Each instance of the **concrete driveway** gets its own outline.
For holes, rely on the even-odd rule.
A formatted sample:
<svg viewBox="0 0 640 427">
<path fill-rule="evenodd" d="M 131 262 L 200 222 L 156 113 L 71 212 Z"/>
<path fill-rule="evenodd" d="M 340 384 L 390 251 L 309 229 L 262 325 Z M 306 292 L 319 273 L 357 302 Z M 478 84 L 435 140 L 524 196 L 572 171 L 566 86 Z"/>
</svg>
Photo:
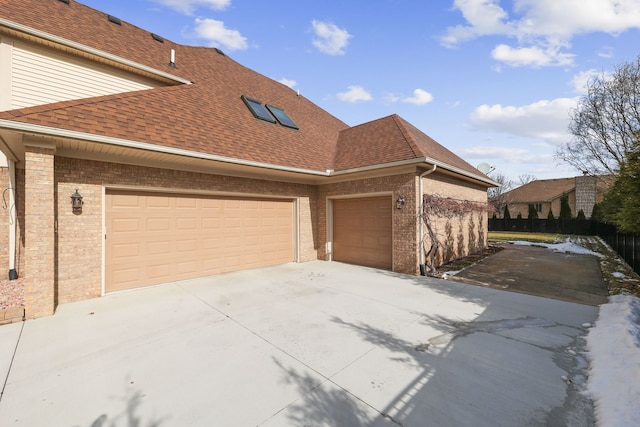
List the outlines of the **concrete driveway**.
<svg viewBox="0 0 640 427">
<path fill-rule="evenodd" d="M 586 364 L 581 352 L 588 325 L 598 316 L 596 307 L 423 277 L 413 277 L 338 263 L 312 262 L 230 274 L 109 295 L 103 298 L 60 306 L 55 316 L 0 327 L 0 374 L 7 378 L 0 403 L 0 425 L 7 426 L 316 426 L 593 426 L 593 405 L 579 393 Z"/>
</svg>

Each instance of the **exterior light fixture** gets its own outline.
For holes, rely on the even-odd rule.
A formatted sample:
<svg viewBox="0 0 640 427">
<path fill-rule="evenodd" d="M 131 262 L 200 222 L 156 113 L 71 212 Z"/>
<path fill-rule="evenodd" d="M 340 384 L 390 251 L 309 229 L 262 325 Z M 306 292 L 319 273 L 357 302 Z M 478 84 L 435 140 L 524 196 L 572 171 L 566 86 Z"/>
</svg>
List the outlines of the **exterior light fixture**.
<svg viewBox="0 0 640 427">
<path fill-rule="evenodd" d="M 78 189 L 76 189 L 74 194 L 71 195 L 72 203 L 72 209 L 74 214 L 78 214 L 82 213 L 83 200 L 83 196 L 79 194 Z"/>
<path fill-rule="evenodd" d="M 398 209 L 402 209 L 402 208 L 406 203 L 405 198 L 400 195 L 399 195 L 396 201 L 396 208 Z"/>
</svg>

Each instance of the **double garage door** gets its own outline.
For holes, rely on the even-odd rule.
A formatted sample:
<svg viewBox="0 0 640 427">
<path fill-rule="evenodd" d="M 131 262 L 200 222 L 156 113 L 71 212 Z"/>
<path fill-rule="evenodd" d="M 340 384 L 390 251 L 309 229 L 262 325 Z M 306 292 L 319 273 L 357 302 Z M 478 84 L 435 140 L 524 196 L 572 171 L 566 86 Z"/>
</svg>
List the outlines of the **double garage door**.
<svg viewBox="0 0 640 427">
<path fill-rule="evenodd" d="M 259 199 L 201 196 L 129 191 L 108 191 L 106 195 L 105 290 L 108 292 L 182 280 L 244 269 L 287 263 L 294 260 L 294 212 L 292 200 Z"/>
<path fill-rule="evenodd" d="M 344 199 L 333 199 L 333 260 L 383 269 L 392 269 L 392 202 L 390 196 L 379 197 Z"/>
</svg>

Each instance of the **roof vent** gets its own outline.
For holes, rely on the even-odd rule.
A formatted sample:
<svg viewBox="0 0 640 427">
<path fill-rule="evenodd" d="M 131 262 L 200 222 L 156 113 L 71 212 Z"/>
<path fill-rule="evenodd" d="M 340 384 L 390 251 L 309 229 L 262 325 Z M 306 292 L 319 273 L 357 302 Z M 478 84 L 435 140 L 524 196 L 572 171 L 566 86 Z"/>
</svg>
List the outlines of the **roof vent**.
<svg viewBox="0 0 640 427">
<path fill-rule="evenodd" d="M 164 43 L 164 38 L 156 34 L 152 33 L 151 35 L 153 39 L 161 43 Z"/>
<path fill-rule="evenodd" d="M 169 66 L 172 68 L 177 68 L 176 64 L 175 63 L 175 56 L 176 52 L 175 49 L 171 49 L 171 53 Z"/>
<path fill-rule="evenodd" d="M 107 15 L 109 21 L 113 23 L 118 25 L 122 25 L 122 23 L 120 19 L 111 15 Z"/>
<path fill-rule="evenodd" d="M 225 56 L 224 52 L 220 49 L 218 48 L 214 48 L 217 53 L 221 55 Z"/>
<path fill-rule="evenodd" d="M 69 0 L 57 0 L 68 5 L 70 2 Z"/>
</svg>

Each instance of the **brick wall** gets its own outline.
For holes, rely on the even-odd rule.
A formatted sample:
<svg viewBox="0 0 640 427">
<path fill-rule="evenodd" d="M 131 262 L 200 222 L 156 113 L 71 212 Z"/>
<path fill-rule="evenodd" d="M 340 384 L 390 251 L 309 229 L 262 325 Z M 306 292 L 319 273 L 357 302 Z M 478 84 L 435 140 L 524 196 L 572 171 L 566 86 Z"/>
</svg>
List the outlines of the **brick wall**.
<svg viewBox="0 0 640 427">
<path fill-rule="evenodd" d="M 393 271 L 411 274 L 419 274 L 418 256 L 417 213 L 417 177 L 415 172 L 405 174 L 335 183 L 318 186 L 318 239 L 321 243 L 318 249 L 318 258 L 325 260 L 330 259 L 327 250 L 327 203 L 328 199 L 342 196 L 355 195 L 361 196 L 383 192 L 391 192 L 394 202 L 400 194 L 405 200 L 405 206 L 401 209 L 393 209 Z"/>
<path fill-rule="evenodd" d="M 432 228 L 442 246 L 427 263 L 437 266 L 479 251 L 487 245 L 488 223 L 488 210 L 478 210 L 461 216 L 429 218 Z M 469 183 L 442 174 L 437 173 L 423 177 L 423 189 L 424 193 L 446 198 L 451 198 L 455 201 L 461 201 L 465 200 L 483 204 L 487 203 L 487 193 L 486 188 Z M 429 250 L 432 244 L 425 229 L 425 251 Z"/>
<path fill-rule="evenodd" d="M 41 146 L 33 146 L 25 145 L 25 227 L 24 231 L 25 247 L 25 307 L 26 315 L 31 318 L 52 314 L 55 308 L 56 299 L 55 278 L 55 241 L 54 230 L 55 218 L 54 195 L 54 149 Z"/>
<path fill-rule="evenodd" d="M 103 186 L 128 186 L 149 189 L 177 190 L 183 192 L 195 191 L 214 192 L 230 192 L 244 194 L 289 197 L 299 197 L 300 261 L 317 260 L 318 234 L 314 227 L 317 222 L 315 218 L 317 189 L 312 186 L 279 182 L 248 179 L 128 165 L 55 157 L 58 222 L 57 244 L 58 262 L 58 302 L 63 303 L 100 296 L 102 291 L 102 226 Z M 84 204 L 81 216 L 72 213 L 70 196 L 77 189 L 83 197 Z"/>
<path fill-rule="evenodd" d="M 420 243 L 418 213 L 421 198 L 418 194 L 418 172 L 315 186 L 241 178 L 59 157 L 54 157 L 51 149 L 28 147 L 24 170 L 17 170 L 18 194 L 18 268 L 21 277 L 26 277 L 27 303 L 27 317 L 34 317 L 51 313 L 56 303 L 64 303 L 100 296 L 102 291 L 103 211 L 104 188 L 121 187 L 185 192 L 226 193 L 298 198 L 299 246 L 300 262 L 327 258 L 327 200 L 334 197 L 386 193 L 395 201 L 399 195 L 406 199 L 403 209 L 393 209 L 393 271 L 419 275 L 419 247 Z M 425 191 L 478 201 L 486 201 L 486 190 L 435 174 L 425 178 Z M 451 224 L 454 237 L 451 241 L 457 247 L 468 247 L 470 240 L 486 245 L 486 213 L 483 221 L 475 221 L 472 230 L 467 218 Z M 70 195 L 77 189 L 85 199 L 81 215 L 73 214 Z M 455 254 L 468 253 L 464 248 Z"/>
</svg>

